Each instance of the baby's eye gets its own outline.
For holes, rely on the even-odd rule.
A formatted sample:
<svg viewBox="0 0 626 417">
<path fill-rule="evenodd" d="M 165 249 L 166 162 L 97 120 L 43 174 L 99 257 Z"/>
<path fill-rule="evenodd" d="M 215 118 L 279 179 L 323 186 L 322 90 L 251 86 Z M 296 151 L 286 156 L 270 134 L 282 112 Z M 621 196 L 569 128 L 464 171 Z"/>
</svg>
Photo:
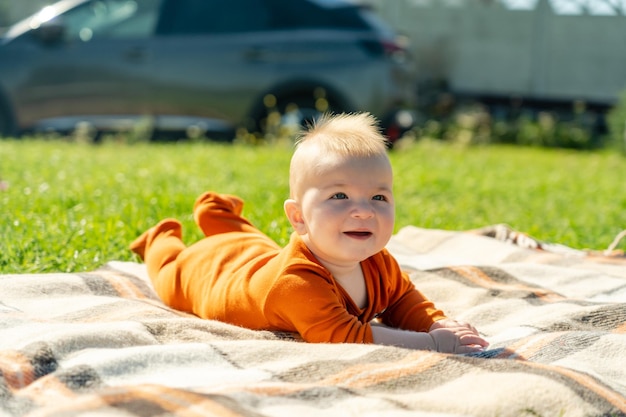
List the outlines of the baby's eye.
<svg viewBox="0 0 626 417">
<path fill-rule="evenodd" d="M 347 199 L 348 197 L 345 193 L 341 192 L 335 194 L 330 198 L 333 199 Z"/>
<path fill-rule="evenodd" d="M 380 201 L 387 201 L 387 198 L 383 195 L 376 195 L 372 197 L 373 200 Z"/>
</svg>

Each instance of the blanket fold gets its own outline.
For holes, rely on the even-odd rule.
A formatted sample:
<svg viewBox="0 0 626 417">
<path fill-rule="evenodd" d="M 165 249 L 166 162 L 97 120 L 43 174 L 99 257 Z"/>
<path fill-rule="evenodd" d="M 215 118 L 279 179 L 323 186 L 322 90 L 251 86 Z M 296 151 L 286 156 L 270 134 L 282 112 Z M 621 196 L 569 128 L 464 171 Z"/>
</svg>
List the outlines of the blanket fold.
<svg viewBox="0 0 626 417">
<path fill-rule="evenodd" d="M 478 230 L 457 232 L 406 227 L 395 234 L 388 247 L 419 288 L 450 316 L 472 322 L 491 343 L 490 349 L 480 354 L 452 355 L 372 345 L 302 343 L 296 335 L 250 330 L 196 317 L 165 307 L 154 293 L 142 264 L 111 261 L 98 270 L 82 273 L 0 275 L 0 416 L 54 416 L 82 414 L 124 416 L 331 416 L 432 416 L 554 416 L 626 416 L 626 258 L 618 250 L 609 253 L 574 250 L 561 245 L 544 243 L 499 224 Z"/>
</svg>

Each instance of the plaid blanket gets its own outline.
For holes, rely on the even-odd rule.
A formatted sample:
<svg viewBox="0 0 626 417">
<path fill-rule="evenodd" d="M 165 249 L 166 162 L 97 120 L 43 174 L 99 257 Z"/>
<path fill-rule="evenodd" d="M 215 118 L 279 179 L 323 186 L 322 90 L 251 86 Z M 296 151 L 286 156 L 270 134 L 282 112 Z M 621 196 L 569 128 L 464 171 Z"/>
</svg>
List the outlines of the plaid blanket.
<svg viewBox="0 0 626 417">
<path fill-rule="evenodd" d="M 481 354 L 453 355 L 372 345 L 302 343 L 292 335 L 248 330 L 180 313 L 164 306 L 154 294 L 141 264 L 114 261 L 93 272 L 0 276 L 0 416 L 63 416 L 76 414 L 123 416 L 436 416 L 626 416 L 626 260 L 621 253 L 606 254 L 577 251 L 562 246 L 545 244 L 499 225 L 475 231 L 454 232 L 406 227 L 394 236 L 388 248 L 411 274 L 416 285 L 450 315 L 474 323 L 491 342 L 489 350 Z"/>
</svg>

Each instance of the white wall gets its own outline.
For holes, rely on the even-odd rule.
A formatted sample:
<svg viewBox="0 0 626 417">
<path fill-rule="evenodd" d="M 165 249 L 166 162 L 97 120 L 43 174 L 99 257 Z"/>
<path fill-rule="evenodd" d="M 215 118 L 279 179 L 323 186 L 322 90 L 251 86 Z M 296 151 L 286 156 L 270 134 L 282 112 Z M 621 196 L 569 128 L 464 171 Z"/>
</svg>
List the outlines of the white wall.
<svg viewBox="0 0 626 417">
<path fill-rule="evenodd" d="M 419 81 L 445 79 L 455 91 L 467 93 L 519 95 L 548 99 L 582 99 L 605 102 L 613 102 L 626 85 L 626 0 L 368 0 L 385 19 L 410 38 L 413 53 L 417 60 Z"/>
</svg>

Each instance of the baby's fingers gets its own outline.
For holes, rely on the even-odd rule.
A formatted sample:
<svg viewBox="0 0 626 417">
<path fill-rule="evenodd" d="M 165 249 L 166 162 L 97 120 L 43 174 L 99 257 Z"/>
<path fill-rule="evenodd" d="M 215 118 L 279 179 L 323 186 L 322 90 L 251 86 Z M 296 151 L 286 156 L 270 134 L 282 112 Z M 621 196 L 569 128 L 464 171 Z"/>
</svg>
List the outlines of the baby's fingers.
<svg viewBox="0 0 626 417">
<path fill-rule="evenodd" d="M 460 345 L 462 346 L 458 346 L 455 352 L 455 353 L 459 354 L 476 353 L 482 352 L 484 351 L 484 347 L 477 345 Z"/>
<path fill-rule="evenodd" d="M 474 326 L 467 322 L 463 321 L 456 321 L 456 325 L 457 323 L 458 327 L 465 328 L 471 331 L 476 334 L 478 334 L 478 332 L 476 328 Z"/>
<path fill-rule="evenodd" d="M 474 345 L 478 346 L 482 348 L 489 346 L 489 342 L 480 336 L 477 335 L 472 333 L 473 334 L 468 334 L 460 336 L 459 339 L 461 343 L 462 346 L 467 346 Z"/>
</svg>

